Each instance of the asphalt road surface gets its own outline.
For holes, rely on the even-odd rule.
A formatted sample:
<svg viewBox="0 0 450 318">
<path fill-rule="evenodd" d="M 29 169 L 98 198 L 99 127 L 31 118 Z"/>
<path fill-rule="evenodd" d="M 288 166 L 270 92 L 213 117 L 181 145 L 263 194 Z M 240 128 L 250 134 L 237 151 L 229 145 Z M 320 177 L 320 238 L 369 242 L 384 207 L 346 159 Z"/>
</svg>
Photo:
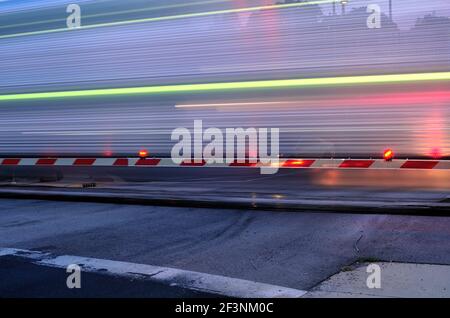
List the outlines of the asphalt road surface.
<svg viewBox="0 0 450 318">
<path fill-rule="evenodd" d="M 128 279 L 123 277 L 105 275 L 94 273 L 82 273 L 82 283 L 81 288 L 68 288 L 66 282 L 68 275 L 64 269 L 41 266 L 22 259 L 18 257 L 5 256 L 0 258 L 0 275 L 2 282 L 0 285 L 0 293 L 1 297 L 14 298 L 33 298 L 37 297 L 68 298 L 84 298 L 91 297 L 114 298 L 187 298 L 200 297 L 204 298 L 211 297 L 214 295 L 148 281 Z"/>
<path fill-rule="evenodd" d="M 450 264 L 450 217 L 382 215 L 365 215 L 338 213 L 317 213 L 273 212 L 188 208 L 161 207 L 91 203 L 77 203 L 2 199 L 0 203 L 2 208 L 0 215 L 0 247 L 18 248 L 49 252 L 56 255 L 74 255 L 168 267 L 243 279 L 303 290 L 307 290 L 349 265 L 359 260 L 371 260 L 439 264 Z M 17 278 L 27 265 L 19 266 L 13 272 L 5 271 L 5 266 L 11 268 L 11 263 L 1 262 L 3 277 Z M 42 290 L 40 286 L 34 286 L 32 277 L 27 276 L 31 281 L 27 288 Z M 148 290 L 141 295 L 151 295 Z M 159 296 L 167 296 L 165 290 Z M 173 291 L 175 297 L 181 291 Z"/>
</svg>

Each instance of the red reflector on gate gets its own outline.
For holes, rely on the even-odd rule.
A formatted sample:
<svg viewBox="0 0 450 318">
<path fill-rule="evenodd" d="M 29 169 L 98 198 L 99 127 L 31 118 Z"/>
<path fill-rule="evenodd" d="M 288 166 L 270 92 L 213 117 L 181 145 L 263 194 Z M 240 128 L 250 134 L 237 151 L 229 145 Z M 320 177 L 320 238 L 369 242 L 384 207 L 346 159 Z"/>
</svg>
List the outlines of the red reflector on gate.
<svg viewBox="0 0 450 318">
<path fill-rule="evenodd" d="M 2 161 L 2 165 L 17 165 L 19 164 L 21 159 L 5 159 Z"/>
<path fill-rule="evenodd" d="M 97 159 L 90 159 L 80 158 L 82 159 L 77 159 L 75 160 L 73 165 L 93 165 L 96 160 Z"/>
<path fill-rule="evenodd" d="M 142 158 L 138 160 L 135 165 L 138 166 L 154 166 L 158 165 L 161 160 L 162 159 L 148 158 L 150 159 L 144 158 Z"/>
<path fill-rule="evenodd" d="M 38 159 L 36 163 L 36 165 L 54 165 L 56 163 L 57 159 L 45 158 L 41 158 L 43 159 Z"/>
<path fill-rule="evenodd" d="M 204 166 L 206 163 L 206 161 L 202 160 L 201 162 L 197 162 L 190 160 L 186 161 L 184 161 L 179 165 L 184 166 Z"/>
<path fill-rule="evenodd" d="M 238 167 L 254 167 L 258 164 L 256 163 L 252 163 L 247 161 L 245 162 L 240 162 L 236 161 L 231 163 L 230 162 L 229 166 Z"/>
<path fill-rule="evenodd" d="M 118 158 L 120 159 L 116 159 L 113 165 L 116 166 L 128 166 L 128 159 L 122 158 Z"/>
<path fill-rule="evenodd" d="M 346 160 L 340 164 L 339 168 L 368 168 L 376 161 L 372 160 Z"/>
<path fill-rule="evenodd" d="M 408 169 L 433 169 L 438 163 L 438 161 L 425 161 L 407 160 L 401 167 L 401 168 Z"/>
<path fill-rule="evenodd" d="M 294 167 L 303 168 L 309 167 L 317 160 L 310 160 L 312 159 L 307 160 L 299 159 L 289 159 L 282 163 L 282 167 L 287 167 L 296 168 Z"/>
</svg>

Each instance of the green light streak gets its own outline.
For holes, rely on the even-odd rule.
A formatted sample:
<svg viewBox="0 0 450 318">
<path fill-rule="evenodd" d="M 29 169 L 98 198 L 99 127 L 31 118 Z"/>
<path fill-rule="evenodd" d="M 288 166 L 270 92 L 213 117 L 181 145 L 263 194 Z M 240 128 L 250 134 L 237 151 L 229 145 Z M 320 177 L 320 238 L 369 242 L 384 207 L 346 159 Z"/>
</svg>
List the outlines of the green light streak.
<svg viewBox="0 0 450 318">
<path fill-rule="evenodd" d="M 0 36 L 0 39 L 16 38 L 17 37 L 39 35 L 75 31 L 91 29 L 104 27 L 119 26 L 140 23 L 146 23 L 182 19 L 201 17 L 225 14 L 242 13 L 246 12 L 271 10 L 298 7 L 317 4 L 328 4 L 333 2 L 335 0 L 319 0 L 315 1 L 296 3 L 292 3 L 276 5 L 271 5 L 250 7 L 242 8 L 221 10 L 204 12 L 183 14 L 168 16 L 147 18 L 131 20 L 113 22 L 82 26 L 78 28 L 68 29 L 70 28 L 62 28 L 47 30 L 35 31 L 4 35 Z"/>
<path fill-rule="evenodd" d="M 192 84 L 187 84 L 156 86 L 151 86 L 124 88 L 113 88 L 86 90 L 51 92 L 22 93 L 14 94 L 0 95 L 0 101 L 12 101 L 67 98 L 109 96 L 126 95 L 176 93 L 243 90 L 260 89 L 293 88 L 318 87 L 328 87 L 346 85 L 405 83 L 423 81 L 427 81 L 450 80 L 450 72 L 441 72 L 437 73 L 427 73 L 405 74 L 383 75 L 358 76 L 300 79 L 272 80 L 235 82 Z"/>
</svg>

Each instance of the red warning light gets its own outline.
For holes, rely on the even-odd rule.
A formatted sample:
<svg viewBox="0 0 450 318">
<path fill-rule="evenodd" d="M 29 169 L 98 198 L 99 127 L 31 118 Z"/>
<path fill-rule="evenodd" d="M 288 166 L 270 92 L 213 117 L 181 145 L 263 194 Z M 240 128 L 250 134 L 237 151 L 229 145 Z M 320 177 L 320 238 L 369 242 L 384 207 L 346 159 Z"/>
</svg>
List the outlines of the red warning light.
<svg viewBox="0 0 450 318">
<path fill-rule="evenodd" d="M 388 149 L 384 151 L 383 157 L 385 161 L 392 161 L 392 160 L 394 156 L 394 152 L 390 149 Z"/>
<path fill-rule="evenodd" d="M 315 161 L 316 160 L 302 159 L 288 159 L 290 160 L 286 160 L 282 165 L 282 167 L 289 167 L 296 168 L 294 167 L 303 168 L 307 168 L 311 166 Z"/>
<path fill-rule="evenodd" d="M 148 151 L 144 149 L 139 151 L 139 156 L 140 158 L 144 158 L 148 157 Z"/>
<path fill-rule="evenodd" d="M 438 159 L 442 157 L 442 153 L 440 149 L 441 148 L 435 147 L 431 150 L 431 155 L 434 159 Z"/>
</svg>

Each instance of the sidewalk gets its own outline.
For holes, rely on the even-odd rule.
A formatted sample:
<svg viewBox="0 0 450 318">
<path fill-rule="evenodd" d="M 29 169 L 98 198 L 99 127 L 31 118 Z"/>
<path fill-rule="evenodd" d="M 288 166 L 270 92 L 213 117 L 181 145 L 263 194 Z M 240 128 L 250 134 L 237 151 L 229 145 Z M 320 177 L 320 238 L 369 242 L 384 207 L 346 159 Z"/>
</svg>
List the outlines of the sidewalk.
<svg viewBox="0 0 450 318">
<path fill-rule="evenodd" d="M 380 297 L 384 298 L 388 297 L 403 298 L 450 298 L 450 265 L 444 265 L 413 264 L 405 263 L 394 263 L 380 262 L 375 264 L 379 265 L 381 270 L 380 274 L 380 288 L 369 288 L 367 285 L 367 279 L 373 272 L 367 273 L 367 266 L 371 263 L 361 263 L 352 267 L 346 268 L 338 274 L 334 275 L 308 292 L 304 297 L 311 298 L 365 298 Z"/>
</svg>

